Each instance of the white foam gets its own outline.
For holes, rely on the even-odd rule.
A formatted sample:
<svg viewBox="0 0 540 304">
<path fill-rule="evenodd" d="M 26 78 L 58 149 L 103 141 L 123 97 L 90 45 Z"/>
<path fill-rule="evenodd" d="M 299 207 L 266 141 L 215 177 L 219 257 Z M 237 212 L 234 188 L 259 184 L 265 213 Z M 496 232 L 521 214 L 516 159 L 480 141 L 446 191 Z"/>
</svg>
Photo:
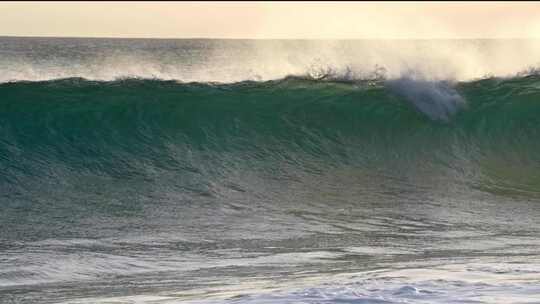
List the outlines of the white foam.
<svg viewBox="0 0 540 304">
<path fill-rule="evenodd" d="M 196 290 L 149 295 L 145 294 L 129 296 L 88 298 L 68 301 L 64 303 L 156 303 L 171 304 L 175 303 L 198 304 L 226 304 L 231 303 L 244 304 L 319 303 L 364 303 L 368 304 L 395 303 L 493 303 L 536 303 L 540 292 L 538 281 L 538 264 L 534 262 L 526 265 L 509 262 L 499 264 L 514 271 L 504 273 L 485 266 L 497 263 L 496 259 L 486 263 L 460 263 L 422 268 L 406 268 L 394 270 L 382 270 L 351 274 L 312 276 L 296 282 L 284 281 L 280 284 L 269 280 L 249 280 L 242 284 L 225 285 Z M 524 274 L 520 268 L 527 268 L 530 273 Z"/>
<path fill-rule="evenodd" d="M 420 111 L 425 114 L 431 119 L 447 122 L 457 111 L 466 106 L 466 101 L 453 87 L 450 83 L 442 81 L 431 81 L 420 79 L 415 79 L 408 75 L 402 78 L 388 81 L 387 86 L 398 95 L 403 97 L 412 104 Z"/>
</svg>

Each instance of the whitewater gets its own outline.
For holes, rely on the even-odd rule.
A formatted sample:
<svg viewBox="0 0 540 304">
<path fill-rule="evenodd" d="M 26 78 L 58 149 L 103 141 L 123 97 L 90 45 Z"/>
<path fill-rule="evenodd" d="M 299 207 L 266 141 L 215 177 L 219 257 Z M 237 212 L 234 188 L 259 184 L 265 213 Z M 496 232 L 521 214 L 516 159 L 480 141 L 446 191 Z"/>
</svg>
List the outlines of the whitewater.
<svg viewBox="0 0 540 304">
<path fill-rule="evenodd" d="M 353 41 L 105 39 L 0 37 L 0 303 L 460 303 L 540 303 L 540 78 L 537 69 L 540 58 L 540 42 L 527 40 L 359 40 Z"/>
</svg>

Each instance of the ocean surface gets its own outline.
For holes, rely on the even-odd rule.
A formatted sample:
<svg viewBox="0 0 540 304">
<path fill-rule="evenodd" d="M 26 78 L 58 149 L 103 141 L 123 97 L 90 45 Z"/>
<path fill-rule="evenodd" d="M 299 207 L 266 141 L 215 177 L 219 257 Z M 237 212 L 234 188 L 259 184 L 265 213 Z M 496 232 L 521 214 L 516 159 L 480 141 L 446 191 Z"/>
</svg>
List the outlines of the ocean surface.
<svg viewBox="0 0 540 304">
<path fill-rule="evenodd" d="M 540 76 L 535 68 L 540 62 L 539 42 L 518 40 L 346 41 L 84 39 L 0 37 L 0 303 L 194 303 L 540 303 Z"/>
</svg>

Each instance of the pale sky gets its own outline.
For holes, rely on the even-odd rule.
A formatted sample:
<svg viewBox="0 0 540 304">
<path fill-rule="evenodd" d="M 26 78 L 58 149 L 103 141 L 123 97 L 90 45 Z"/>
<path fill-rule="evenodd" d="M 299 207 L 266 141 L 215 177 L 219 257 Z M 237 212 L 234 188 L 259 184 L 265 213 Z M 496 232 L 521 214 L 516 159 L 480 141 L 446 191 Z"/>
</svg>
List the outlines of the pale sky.
<svg viewBox="0 0 540 304">
<path fill-rule="evenodd" d="M 71 2 L 1 2 L 0 7 L 0 36 L 127 37 L 156 38 L 251 38 L 274 39 L 341 39 L 354 38 L 411 39 L 448 38 L 540 38 L 540 3 L 530 2 L 446 2 L 442 3 L 398 2 L 381 3 L 377 2 L 310 2 L 219 2 Z"/>
</svg>

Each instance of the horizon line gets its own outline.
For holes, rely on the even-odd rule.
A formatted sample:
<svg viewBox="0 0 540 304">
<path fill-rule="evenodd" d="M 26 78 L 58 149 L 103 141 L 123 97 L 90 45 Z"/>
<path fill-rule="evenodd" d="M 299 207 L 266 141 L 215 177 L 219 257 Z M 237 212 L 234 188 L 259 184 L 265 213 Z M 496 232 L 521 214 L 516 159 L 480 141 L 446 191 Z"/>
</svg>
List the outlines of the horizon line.
<svg viewBox="0 0 540 304">
<path fill-rule="evenodd" d="M 540 37 L 437 37 L 411 38 L 389 37 L 374 38 L 372 37 L 328 38 L 263 38 L 253 37 L 249 38 L 237 37 L 199 37 L 195 36 L 191 37 L 134 37 L 90 36 L 78 36 L 34 35 L 9 35 L 0 34 L 0 38 L 50 38 L 73 39 L 137 39 L 144 40 L 142 39 L 151 40 L 312 40 L 317 41 L 334 40 L 332 41 L 341 40 L 535 40 L 540 39 Z"/>
</svg>

